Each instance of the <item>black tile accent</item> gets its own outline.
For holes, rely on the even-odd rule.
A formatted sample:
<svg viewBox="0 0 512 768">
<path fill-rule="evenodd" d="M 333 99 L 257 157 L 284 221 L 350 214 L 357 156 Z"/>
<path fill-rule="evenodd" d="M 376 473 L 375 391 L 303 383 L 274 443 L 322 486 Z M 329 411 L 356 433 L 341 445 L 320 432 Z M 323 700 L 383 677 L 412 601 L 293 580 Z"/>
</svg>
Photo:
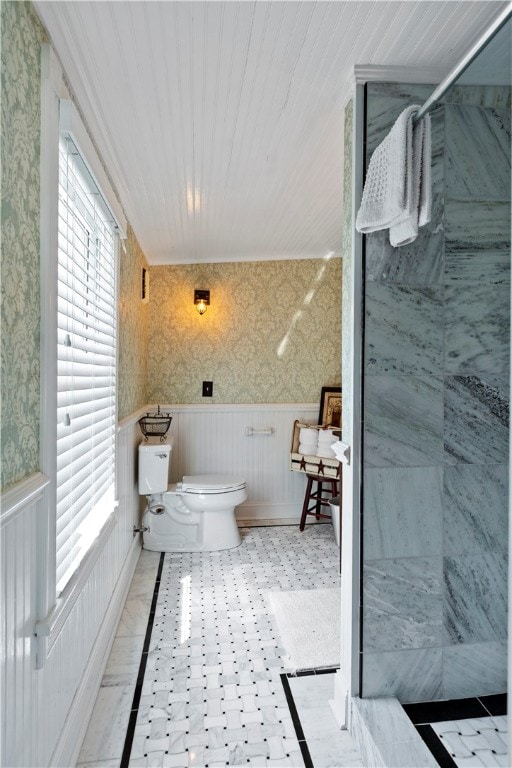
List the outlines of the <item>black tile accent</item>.
<svg viewBox="0 0 512 768">
<path fill-rule="evenodd" d="M 507 714 L 507 694 L 505 693 L 492 695 L 482 696 L 478 697 L 479 701 L 481 702 L 491 716 L 492 715 L 499 716 Z"/>
<path fill-rule="evenodd" d="M 316 675 L 317 674 L 332 674 L 336 672 L 339 667 L 334 668 L 317 670 L 313 669 L 300 671 L 296 673 L 282 673 L 280 676 L 288 706 L 296 734 L 304 763 L 306 768 L 314 768 L 312 760 L 299 717 L 288 680 L 290 678 Z"/>
<path fill-rule="evenodd" d="M 506 715 L 507 703 L 507 694 L 500 694 L 472 698 L 401 705 L 411 720 L 424 741 L 439 764 L 440 768 L 457 768 L 457 765 L 435 732 L 431 727 L 430 723 L 471 718 L 487 717 L 491 715 Z"/>
<path fill-rule="evenodd" d="M 280 676 L 284 691 L 290 713 L 296 734 L 297 738 L 299 742 L 305 742 L 305 737 L 292 694 L 288 681 L 288 675 L 284 673 L 280 675 Z"/>
<path fill-rule="evenodd" d="M 314 765 L 312 761 L 306 741 L 300 741 L 299 744 L 301 751 L 302 757 L 304 762 L 305 768 L 314 768 Z"/>
<path fill-rule="evenodd" d="M 441 768 L 457 768 L 457 765 L 451 756 L 447 751 L 437 735 L 430 725 L 418 725 L 416 727 L 423 740 L 429 749 Z"/>
<path fill-rule="evenodd" d="M 128 768 L 129 764 L 141 696 L 144 679 L 151 636 L 155 617 L 155 613 L 160 585 L 165 554 L 161 553 L 155 584 L 145 637 L 137 679 L 130 715 L 124 746 L 119 768 Z"/>
<path fill-rule="evenodd" d="M 448 720 L 455 720 L 488 716 L 489 713 L 480 701 L 476 698 L 469 698 L 467 699 L 451 700 L 410 704 L 403 705 L 404 710 L 415 725 L 426 724 Z"/>
</svg>

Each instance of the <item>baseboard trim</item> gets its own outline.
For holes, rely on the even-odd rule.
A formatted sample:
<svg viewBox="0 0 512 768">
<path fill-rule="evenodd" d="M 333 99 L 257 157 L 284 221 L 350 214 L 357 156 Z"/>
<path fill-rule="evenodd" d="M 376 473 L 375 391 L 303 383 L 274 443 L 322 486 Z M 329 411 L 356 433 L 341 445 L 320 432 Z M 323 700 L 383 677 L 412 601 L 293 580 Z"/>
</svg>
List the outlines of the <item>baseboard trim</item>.
<svg viewBox="0 0 512 768">
<path fill-rule="evenodd" d="M 238 523 L 267 520 L 282 519 L 289 519 L 299 522 L 301 514 L 301 506 L 296 503 L 280 503 L 274 504 L 259 502 L 246 502 L 235 509 L 236 519 Z"/>
<path fill-rule="evenodd" d="M 97 636 L 79 687 L 72 702 L 70 709 L 49 764 L 55 767 L 76 765 L 80 750 L 93 709 L 120 618 L 132 580 L 141 549 L 140 537 L 135 537 L 129 550 Z"/>
</svg>

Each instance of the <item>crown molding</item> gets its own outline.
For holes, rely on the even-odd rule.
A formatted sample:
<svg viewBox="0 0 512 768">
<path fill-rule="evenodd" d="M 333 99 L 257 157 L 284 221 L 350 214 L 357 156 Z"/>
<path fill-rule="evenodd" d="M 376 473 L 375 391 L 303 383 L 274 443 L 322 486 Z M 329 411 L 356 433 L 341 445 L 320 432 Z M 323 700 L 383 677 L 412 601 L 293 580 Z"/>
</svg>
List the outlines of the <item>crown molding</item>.
<svg viewBox="0 0 512 768">
<path fill-rule="evenodd" d="M 446 75 L 446 71 L 442 69 L 433 67 L 409 67 L 377 65 L 356 65 L 354 68 L 354 78 L 357 85 L 373 81 L 382 82 L 393 82 L 438 85 Z"/>
</svg>

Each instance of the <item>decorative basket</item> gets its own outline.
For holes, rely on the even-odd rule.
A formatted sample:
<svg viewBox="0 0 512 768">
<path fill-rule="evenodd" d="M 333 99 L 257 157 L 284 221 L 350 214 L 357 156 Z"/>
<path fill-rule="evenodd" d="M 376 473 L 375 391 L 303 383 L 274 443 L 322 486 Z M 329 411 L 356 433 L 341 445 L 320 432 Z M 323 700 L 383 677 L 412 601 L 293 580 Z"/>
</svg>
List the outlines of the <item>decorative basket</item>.
<svg viewBox="0 0 512 768">
<path fill-rule="evenodd" d="M 163 442 L 168 431 L 173 417 L 168 413 L 160 413 L 160 405 L 158 407 L 157 413 L 148 413 L 139 420 L 138 423 L 146 441 L 147 441 L 149 437 L 159 437 L 161 442 Z"/>
<path fill-rule="evenodd" d="M 314 455 L 307 455 L 298 453 L 300 428 L 305 427 L 320 430 L 326 428 L 321 425 L 314 425 L 303 423 L 296 419 L 293 428 L 290 455 L 290 469 L 307 474 L 311 474 L 327 478 L 339 479 L 341 475 L 341 467 L 340 463 L 333 454 L 333 458 L 321 458 Z M 342 435 L 340 430 L 334 429 L 333 433 L 338 436 Z"/>
</svg>

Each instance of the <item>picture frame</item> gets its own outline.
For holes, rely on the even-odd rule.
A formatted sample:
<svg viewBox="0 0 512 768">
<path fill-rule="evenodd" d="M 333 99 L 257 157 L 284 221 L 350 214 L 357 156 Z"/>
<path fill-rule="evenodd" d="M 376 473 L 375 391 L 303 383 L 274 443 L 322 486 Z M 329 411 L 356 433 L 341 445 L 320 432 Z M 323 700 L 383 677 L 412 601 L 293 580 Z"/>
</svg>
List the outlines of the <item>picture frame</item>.
<svg viewBox="0 0 512 768">
<path fill-rule="evenodd" d="M 342 411 L 341 386 L 326 386 L 322 387 L 318 423 L 320 425 L 341 429 L 341 415 Z"/>
</svg>

